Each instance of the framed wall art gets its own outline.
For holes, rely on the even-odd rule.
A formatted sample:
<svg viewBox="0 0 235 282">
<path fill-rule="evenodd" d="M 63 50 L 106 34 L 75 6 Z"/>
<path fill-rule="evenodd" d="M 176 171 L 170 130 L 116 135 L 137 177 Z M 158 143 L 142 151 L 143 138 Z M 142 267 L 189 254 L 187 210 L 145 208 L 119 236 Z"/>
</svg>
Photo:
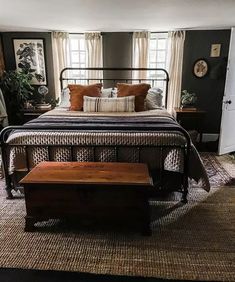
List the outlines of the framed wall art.
<svg viewBox="0 0 235 282">
<path fill-rule="evenodd" d="M 193 74 L 198 78 L 202 78 L 206 76 L 208 72 L 209 68 L 207 61 L 204 59 L 199 59 L 194 63 L 193 68 Z"/>
<path fill-rule="evenodd" d="M 20 71 L 24 70 L 31 73 L 33 76 L 31 83 L 33 85 L 46 85 L 47 83 L 46 72 L 45 60 L 44 49 L 44 44 L 43 39 L 13 39 L 14 50 L 15 56 L 16 65 L 16 69 Z"/>
<path fill-rule="evenodd" d="M 220 57 L 221 48 L 221 44 L 212 44 L 211 46 L 211 50 L 210 57 Z"/>
</svg>

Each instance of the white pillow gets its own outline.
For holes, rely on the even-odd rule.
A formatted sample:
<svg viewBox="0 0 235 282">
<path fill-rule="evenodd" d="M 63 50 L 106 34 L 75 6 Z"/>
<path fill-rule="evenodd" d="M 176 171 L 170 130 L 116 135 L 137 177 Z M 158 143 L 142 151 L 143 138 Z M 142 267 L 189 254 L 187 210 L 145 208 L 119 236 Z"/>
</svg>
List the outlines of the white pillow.
<svg viewBox="0 0 235 282">
<path fill-rule="evenodd" d="M 86 112 L 134 112 L 135 110 L 135 96 L 131 96 L 115 98 L 111 98 L 93 97 L 84 96 L 83 105 L 83 111 Z"/>
<path fill-rule="evenodd" d="M 101 97 L 107 98 L 116 97 L 117 97 L 117 88 L 103 88 L 101 91 Z"/>
<path fill-rule="evenodd" d="M 61 101 L 59 107 L 70 107 L 70 94 L 69 96 L 70 91 L 68 87 L 66 88 L 64 88 L 61 92 Z"/>
<path fill-rule="evenodd" d="M 59 107 L 70 107 L 70 94 L 69 96 L 70 91 L 68 87 L 65 87 L 61 92 L 61 101 Z M 116 97 L 117 97 L 117 88 L 103 88 L 101 92 L 101 97 L 107 98 Z"/>
<path fill-rule="evenodd" d="M 163 94 L 162 96 L 163 91 L 159 88 L 155 87 L 148 90 L 148 94 L 146 96 L 146 109 L 149 110 L 155 109 L 162 108 L 163 105 L 162 104 Z"/>
</svg>

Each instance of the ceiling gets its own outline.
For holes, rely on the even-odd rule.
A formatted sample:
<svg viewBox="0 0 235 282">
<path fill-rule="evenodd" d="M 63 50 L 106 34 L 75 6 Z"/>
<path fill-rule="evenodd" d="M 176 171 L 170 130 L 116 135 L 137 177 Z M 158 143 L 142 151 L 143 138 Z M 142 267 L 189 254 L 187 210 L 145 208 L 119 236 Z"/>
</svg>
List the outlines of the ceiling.
<svg viewBox="0 0 235 282">
<path fill-rule="evenodd" d="M 50 31 L 52 30 L 73 32 L 96 31 L 110 32 L 111 31 L 130 31 L 137 30 L 166 31 L 174 29 L 193 29 L 216 28 L 227 28 L 235 25 L 235 0 L 19 0 L 0 0 L 0 31 Z"/>
</svg>

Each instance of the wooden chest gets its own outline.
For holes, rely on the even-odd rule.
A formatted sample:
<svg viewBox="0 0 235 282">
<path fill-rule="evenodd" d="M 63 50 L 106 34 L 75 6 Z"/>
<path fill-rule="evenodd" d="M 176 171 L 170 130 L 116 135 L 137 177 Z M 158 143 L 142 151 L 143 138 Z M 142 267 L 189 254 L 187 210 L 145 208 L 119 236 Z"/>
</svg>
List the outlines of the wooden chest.
<svg viewBox="0 0 235 282">
<path fill-rule="evenodd" d="M 22 179 L 20 183 L 24 186 L 27 216 L 26 216 L 25 231 L 33 231 L 35 227 L 34 224 L 39 221 L 57 218 L 72 218 L 77 221 L 80 217 L 94 220 L 117 220 L 135 223 L 139 225 L 144 234 L 150 234 L 150 216 L 148 198 L 148 188 L 152 187 L 152 180 L 149 174 L 147 164 L 126 163 L 74 162 L 42 162 L 30 171 L 27 176 Z"/>
</svg>

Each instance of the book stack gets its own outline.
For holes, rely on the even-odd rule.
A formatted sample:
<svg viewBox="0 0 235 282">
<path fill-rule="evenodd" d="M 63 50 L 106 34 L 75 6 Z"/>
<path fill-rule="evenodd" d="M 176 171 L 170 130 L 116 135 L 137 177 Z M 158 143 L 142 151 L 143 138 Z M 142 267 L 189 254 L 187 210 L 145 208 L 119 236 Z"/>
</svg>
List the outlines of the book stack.
<svg viewBox="0 0 235 282">
<path fill-rule="evenodd" d="M 51 109 L 51 105 L 48 103 L 43 103 L 41 104 L 36 104 L 35 107 L 37 109 L 46 110 L 50 110 Z"/>
</svg>

